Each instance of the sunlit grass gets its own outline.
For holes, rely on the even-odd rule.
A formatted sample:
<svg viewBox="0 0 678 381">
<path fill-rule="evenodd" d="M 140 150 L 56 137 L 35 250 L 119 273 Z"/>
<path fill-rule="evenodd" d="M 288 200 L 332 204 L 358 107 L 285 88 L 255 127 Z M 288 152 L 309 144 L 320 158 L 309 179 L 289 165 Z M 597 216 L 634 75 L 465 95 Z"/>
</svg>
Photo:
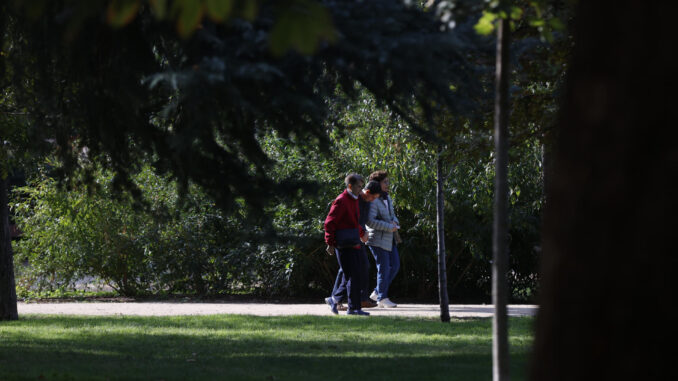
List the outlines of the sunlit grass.
<svg viewBox="0 0 678 381">
<path fill-rule="evenodd" d="M 14 322 L 0 322 L 0 380 L 38 379 L 57 380 L 115 380 L 128 379 L 151 380 L 218 380 L 354 379 L 359 374 L 369 379 L 486 380 L 491 378 L 491 319 L 453 320 L 449 325 L 432 320 L 383 317 L 309 316 L 262 317 L 235 315 L 159 317 L 90 317 L 27 315 Z M 532 318 L 511 318 L 510 322 L 511 370 L 513 380 L 525 379 L 528 352 L 532 344 Z"/>
</svg>

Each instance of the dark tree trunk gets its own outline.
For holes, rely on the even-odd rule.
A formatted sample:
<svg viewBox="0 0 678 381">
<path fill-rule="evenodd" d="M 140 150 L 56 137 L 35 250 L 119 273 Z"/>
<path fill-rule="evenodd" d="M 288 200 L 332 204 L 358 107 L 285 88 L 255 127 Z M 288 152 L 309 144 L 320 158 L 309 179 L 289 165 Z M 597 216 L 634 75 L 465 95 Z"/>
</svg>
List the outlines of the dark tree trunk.
<svg viewBox="0 0 678 381">
<path fill-rule="evenodd" d="M 575 46 L 557 132 L 553 173 L 548 182 L 544 222 L 540 311 L 537 320 L 531 380 L 655 380 L 676 377 L 672 359 L 675 318 L 675 279 L 669 280 L 677 264 L 675 239 L 678 196 L 674 183 L 678 177 L 678 132 L 675 119 L 677 96 L 676 61 L 672 58 L 676 37 L 674 4 L 638 0 L 610 2 L 579 1 L 576 19 Z"/>
<path fill-rule="evenodd" d="M 9 220 L 8 197 L 8 182 L 6 178 L 0 180 L 0 320 L 17 320 L 18 318 L 16 293 L 14 275 L 13 254 L 11 244 L 11 240 Z"/>
<path fill-rule="evenodd" d="M 445 239 L 444 220 L 444 195 L 443 190 L 444 180 L 442 172 L 442 167 L 441 150 L 439 147 L 436 163 L 437 188 L 436 192 L 437 218 L 438 269 L 440 310 L 441 322 L 450 322 L 449 301 L 447 286 L 446 261 Z"/>
<path fill-rule="evenodd" d="M 508 92 L 510 29 L 508 20 L 501 19 L 498 23 L 496 55 L 495 110 L 494 131 L 496 168 L 495 181 L 493 236 L 492 293 L 494 307 L 493 326 L 493 380 L 502 381 L 509 379 L 508 328 L 507 307 L 507 284 L 506 275 L 508 264 L 508 243 L 507 239 L 508 225 L 508 113 L 509 109 Z"/>
</svg>

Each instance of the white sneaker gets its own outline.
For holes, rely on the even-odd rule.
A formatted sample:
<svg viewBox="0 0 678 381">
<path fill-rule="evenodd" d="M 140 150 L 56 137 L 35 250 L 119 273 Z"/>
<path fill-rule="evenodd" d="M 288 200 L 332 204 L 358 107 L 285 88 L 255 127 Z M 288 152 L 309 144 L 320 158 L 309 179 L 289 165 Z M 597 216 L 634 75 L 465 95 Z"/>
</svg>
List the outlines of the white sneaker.
<svg viewBox="0 0 678 381">
<path fill-rule="evenodd" d="M 378 306 L 382 308 L 394 308 L 398 306 L 396 305 L 398 304 L 391 302 L 389 298 L 385 298 L 378 302 Z"/>
<path fill-rule="evenodd" d="M 375 302 L 377 302 L 378 298 L 378 293 L 377 295 L 376 291 L 373 291 L 370 296 L 369 298 L 373 300 Z"/>
</svg>

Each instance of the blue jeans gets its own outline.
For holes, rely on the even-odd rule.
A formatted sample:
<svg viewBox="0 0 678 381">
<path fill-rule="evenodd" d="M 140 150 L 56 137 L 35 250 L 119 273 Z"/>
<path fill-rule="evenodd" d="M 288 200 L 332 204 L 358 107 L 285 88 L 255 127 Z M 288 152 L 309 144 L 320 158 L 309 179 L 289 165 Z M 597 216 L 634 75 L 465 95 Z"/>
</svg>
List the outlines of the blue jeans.
<svg viewBox="0 0 678 381">
<path fill-rule="evenodd" d="M 397 247 L 394 242 L 391 252 L 375 246 L 369 246 L 370 249 L 375 259 L 377 270 L 377 285 L 375 290 L 378 295 L 378 300 L 388 298 L 388 290 L 392 282 L 400 267 L 399 254 Z"/>
</svg>

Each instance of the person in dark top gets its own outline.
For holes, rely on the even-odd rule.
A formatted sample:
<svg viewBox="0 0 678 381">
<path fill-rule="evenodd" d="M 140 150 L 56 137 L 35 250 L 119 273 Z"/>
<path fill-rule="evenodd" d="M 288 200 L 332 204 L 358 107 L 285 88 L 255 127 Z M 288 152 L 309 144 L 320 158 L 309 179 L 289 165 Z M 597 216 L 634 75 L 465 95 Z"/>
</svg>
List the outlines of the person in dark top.
<svg viewBox="0 0 678 381">
<path fill-rule="evenodd" d="M 360 193 L 358 200 L 359 212 L 359 224 L 364 230 L 370 208 L 370 203 L 379 197 L 382 191 L 379 182 L 375 181 L 371 181 Z M 369 271 L 369 262 L 365 245 L 361 243 L 361 249 L 359 255 L 359 269 L 361 273 L 360 293 L 361 307 L 366 308 L 376 307 L 376 304 L 369 297 L 368 289 Z M 333 290 L 331 296 L 325 299 L 326 304 L 328 304 L 333 312 L 340 309 L 342 300 L 347 294 L 347 280 L 341 267 L 338 271 Z"/>
</svg>

